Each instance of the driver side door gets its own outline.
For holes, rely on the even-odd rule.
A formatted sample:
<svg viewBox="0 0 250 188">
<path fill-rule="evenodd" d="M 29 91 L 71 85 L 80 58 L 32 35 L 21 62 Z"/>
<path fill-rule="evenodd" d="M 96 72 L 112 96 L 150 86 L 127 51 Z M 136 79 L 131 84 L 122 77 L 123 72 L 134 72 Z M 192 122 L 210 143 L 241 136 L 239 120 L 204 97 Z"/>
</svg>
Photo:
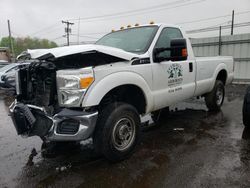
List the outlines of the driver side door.
<svg viewBox="0 0 250 188">
<path fill-rule="evenodd" d="M 152 66 L 153 74 L 153 81 L 154 103 L 155 105 L 153 110 L 157 110 L 171 105 L 183 100 L 191 97 L 194 95 L 195 87 L 195 70 L 194 63 L 187 58 L 187 60 L 175 61 L 168 60 L 168 61 L 165 60 L 159 63 L 154 62 Z M 183 38 L 181 31 L 177 28 L 167 27 L 162 30 L 157 42 L 154 48 L 170 48 L 170 43 L 171 39 L 179 38 Z M 158 54 L 158 57 L 169 58 L 171 54 L 170 51 L 165 51 Z"/>
</svg>

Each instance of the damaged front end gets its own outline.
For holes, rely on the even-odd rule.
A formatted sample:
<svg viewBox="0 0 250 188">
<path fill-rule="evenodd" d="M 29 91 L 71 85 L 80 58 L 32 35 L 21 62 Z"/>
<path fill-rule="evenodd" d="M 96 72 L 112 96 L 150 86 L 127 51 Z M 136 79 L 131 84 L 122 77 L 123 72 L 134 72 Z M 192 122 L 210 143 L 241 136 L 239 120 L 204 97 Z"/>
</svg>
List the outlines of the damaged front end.
<svg viewBox="0 0 250 188">
<path fill-rule="evenodd" d="M 17 131 L 18 135 L 29 136 L 39 136 L 42 140 L 55 141 L 79 141 L 84 140 L 90 137 L 94 130 L 97 118 L 98 112 L 90 113 L 82 111 L 71 110 L 64 108 L 58 113 L 53 116 L 49 115 L 44 109 L 33 105 L 25 104 L 15 101 L 10 107 L 10 113 L 15 127 Z"/>
<path fill-rule="evenodd" d="M 98 114 L 97 110 L 93 109 L 88 109 L 88 111 L 81 107 L 81 103 L 88 88 L 94 80 L 92 67 L 85 67 L 81 65 L 74 65 L 75 69 L 62 65 L 66 63 L 64 57 L 64 62 L 57 62 L 61 59 L 51 62 L 43 60 L 37 62 L 33 62 L 28 66 L 17 71 L 16 76 L 16 98 L 14 102 L 10 107 L 10 114 L 18 134 L 24 136 L 40 136 L 43 140 L 56 141 L 79 141 L 91 137 L 94 130 Z"/>
<path fill-rule="evenodd" d="M 16 76 L 16 92 L 17 94 L 15 102 L 10 107 L 10 114 L 18 134 L 25 136 L 40 136 L 43 140 L 56 141 L 78 141 L 86 139 L 90 137 L 95 127 L 98 113 L 95 111 L 87 112 L 80 108 L 80 102 L 86 91 L 86 89 L 78 85 L 79 79 L 84 81 L 84 80 L 89 73 L 89 68 L 83 69 L 79 69 L 78 74 L 74 71 L 62 70 L 58 70 L 55 61 L 54 63 L 46 61 L 32 62 L 28 67 L 23 68 L 17 71 Z M 78 93 L 78 95 L 74 95 L 74 93 Z"/>
<path fill-rule="evenodd" d="M 135 55 L 121 50 L 103 46 L 93 45 L 80 45 L 78 46 L 73 46 L 42 50 L 32 50 L 22 55 L 22 57 L 37 60 L 28 66 L 17 71 L 16 76 L 16 92 L 17 94 L 15 102 L 10 107 L 10 114 L 18 134 L 25 136 L 40 136 L 43 140 L 56 141 L 79 141 L 84 140 L 92 136 L 98 116 L 98 112 L 96 107 L 90 107 L 86 108 L 82 107 L 82 101 L 88 89 L 92 84 L 95 81 L 93 67 L 120 62 L 128 61 Z"/>
</svg>

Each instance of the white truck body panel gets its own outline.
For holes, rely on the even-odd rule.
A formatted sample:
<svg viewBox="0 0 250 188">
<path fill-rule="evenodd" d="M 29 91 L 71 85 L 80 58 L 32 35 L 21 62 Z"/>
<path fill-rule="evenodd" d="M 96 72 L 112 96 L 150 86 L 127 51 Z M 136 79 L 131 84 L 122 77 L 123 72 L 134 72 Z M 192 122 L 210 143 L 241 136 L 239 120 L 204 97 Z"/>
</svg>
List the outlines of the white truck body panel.
<svg viewBox="0 0 250 188">
<path fill-rule="evenodd" d="M 95 78 L 95 80 L 87 90 L 82 102 L 82 107 L 86 107 L 97 106 L 106 94 L 113 89 L 119 86 L 130 84 L 138 87 L 143 91 L 146 102 L 146 113 L 147 113 L 160 109 L 191 97 L 203 95 L 211 91 L 212 90 L 218 74 L 221 70 L 225 70 L 227 73 L 227 77 L 226 84 L 231 83 L 233 78 L 233 68 L 234 66 L 232 57 L 200 57 L 196 58 L 193 53 L 191 44 L 188 38 L 181 28 L 176 26 L 163 24 L 153 24 L 159 27 L 147 51 L 142 54 L 131 53 L 123 50 L 111 47 L 92 44 L 90 45 L 85 45 L 69 46 L 50 49 L 34 50 L 28 50 L 28 52 L 32 58 L 42 59 L 45 55 L 52 55 L 56 58 L 62 57 L 74 54 L 85 53 L 90 53 L 95 51 L 124 59 L 124 62 L 119 62 L 93 67 Z M 153 62 L 153 51 L 161 33 L 164 28 L 178 28 L 187 42 L 187 48 L 188 56 L 186 61 L 165 61 L 158 63 Z M 179 81 L 169 79 L 169 75 L 168 71 L 175 66 L 180 68 L 182 76 Z M 135 65 L 131 65 L 133 58 L 150 58 L 150 64 Z M 192 71 L 190 71 L 190 66 L 192 66 Z"/>
<path fill-rule="evenodd" d="M 173 27 L 182 29 L 178 27 L 170 25 L 160 24 L 160 27 L 151 45 L 146 53 L 136 57 L 149 57 L 151 61 L 150 64 L 131 66 L 131 63 L 107 65 L 93 68 L 96 76 L 96 81 L 89 89 L 83 101 L 82 106 L 85 107 L 98 105 L 102 98 L 105 96 L 106 92 L 120 85 L 132 84 L 140 87 L 143 91 L 147 102 L 146 113 L 160 109 L 186 99 L 196 96 L 204 95 L 212 90 L 218 74 L 221 70 L 225 70 L 228 74 L 226 83 L 231 83 L 233 78 L 233 57 L 200 57 L 198 58 L 194 57 L 193 51 L 189 40 L 182 30 L 183 37 L 187 39 L 187 45 L 188 57 L 186 61 L 164 61 L 160 63 L 154 63 L 152 55 L 154 47 L 162 30 L 166 27 Z M 171 65 L 173 64 L 182 66 L 183 72 L 182 83 L 175 86 L 168 86 L 168 76 L 167 72 Z M 193 71 L 189 73 L 189 63 L 193 63 Z"/>
<path fill-rule="evenodd" d="M 226 70 L 227 74 L 227 84 L 232 82 L 233 78 L 233 61 L 232 57 L 224 56 L 218 56 L 216 57 L 200 57 L 196 58 L 197 73 L 196 76 L 196 90 L 194 95 L 197 96 L 210 92 L 213 88 L 216 78 L 220 70 Z"/>
</svg>

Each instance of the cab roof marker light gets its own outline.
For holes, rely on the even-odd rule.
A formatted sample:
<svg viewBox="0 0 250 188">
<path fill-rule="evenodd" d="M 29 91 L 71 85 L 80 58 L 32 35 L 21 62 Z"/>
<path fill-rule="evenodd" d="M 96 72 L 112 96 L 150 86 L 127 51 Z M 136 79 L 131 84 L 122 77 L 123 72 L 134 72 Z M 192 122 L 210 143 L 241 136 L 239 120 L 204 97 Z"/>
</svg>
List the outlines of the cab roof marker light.
<svg viewBox="0 0 250 188">
<path fill-rule="evenodd" d="M 121 30 L 125 29 L 124 28 L 123 25 L 120 29 Z"/>
<path fill-rule="evenodd" d="M 131 25 L 128 25 L 127 28 L 131 28 Z"/>
<path fill-rule="evenodd" d="M 140 25 L 137 23 L 134 25 L 137 27 Z"/>
<path fill-rule="evenodd" d="M 151 25 L 156 23 L 153 21 L 150 22 Z"/>
</svg>

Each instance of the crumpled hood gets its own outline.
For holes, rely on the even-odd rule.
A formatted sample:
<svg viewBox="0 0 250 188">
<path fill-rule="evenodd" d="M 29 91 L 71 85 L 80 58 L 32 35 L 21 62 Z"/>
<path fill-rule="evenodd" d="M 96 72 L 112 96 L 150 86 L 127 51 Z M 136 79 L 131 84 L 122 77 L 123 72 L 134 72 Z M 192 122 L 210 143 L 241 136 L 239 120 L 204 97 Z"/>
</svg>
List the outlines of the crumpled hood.
<svg viewBox="0 0 250 188">
<path fill-rule="evenodd" d="M 44 60 L 51 57 L 57 58 L 75 54 L 82 53 L 94 52 L 98 52 L 106 54 L 120 58 L 126 60 L 130 60 L 135 57 L 139 57 L 139 55 L 134 53 L 127 52 L 123 50 L 116 48 L 106 46 L 91 44 L 87 44 L 89 45 L 81 45 L 67 46 L 54 48 L 48 49 L 41 49 L 31 50 L 27 50 L 28 56 L 29 54 L 32 59 L 39 59 Z"/>
</svg>

